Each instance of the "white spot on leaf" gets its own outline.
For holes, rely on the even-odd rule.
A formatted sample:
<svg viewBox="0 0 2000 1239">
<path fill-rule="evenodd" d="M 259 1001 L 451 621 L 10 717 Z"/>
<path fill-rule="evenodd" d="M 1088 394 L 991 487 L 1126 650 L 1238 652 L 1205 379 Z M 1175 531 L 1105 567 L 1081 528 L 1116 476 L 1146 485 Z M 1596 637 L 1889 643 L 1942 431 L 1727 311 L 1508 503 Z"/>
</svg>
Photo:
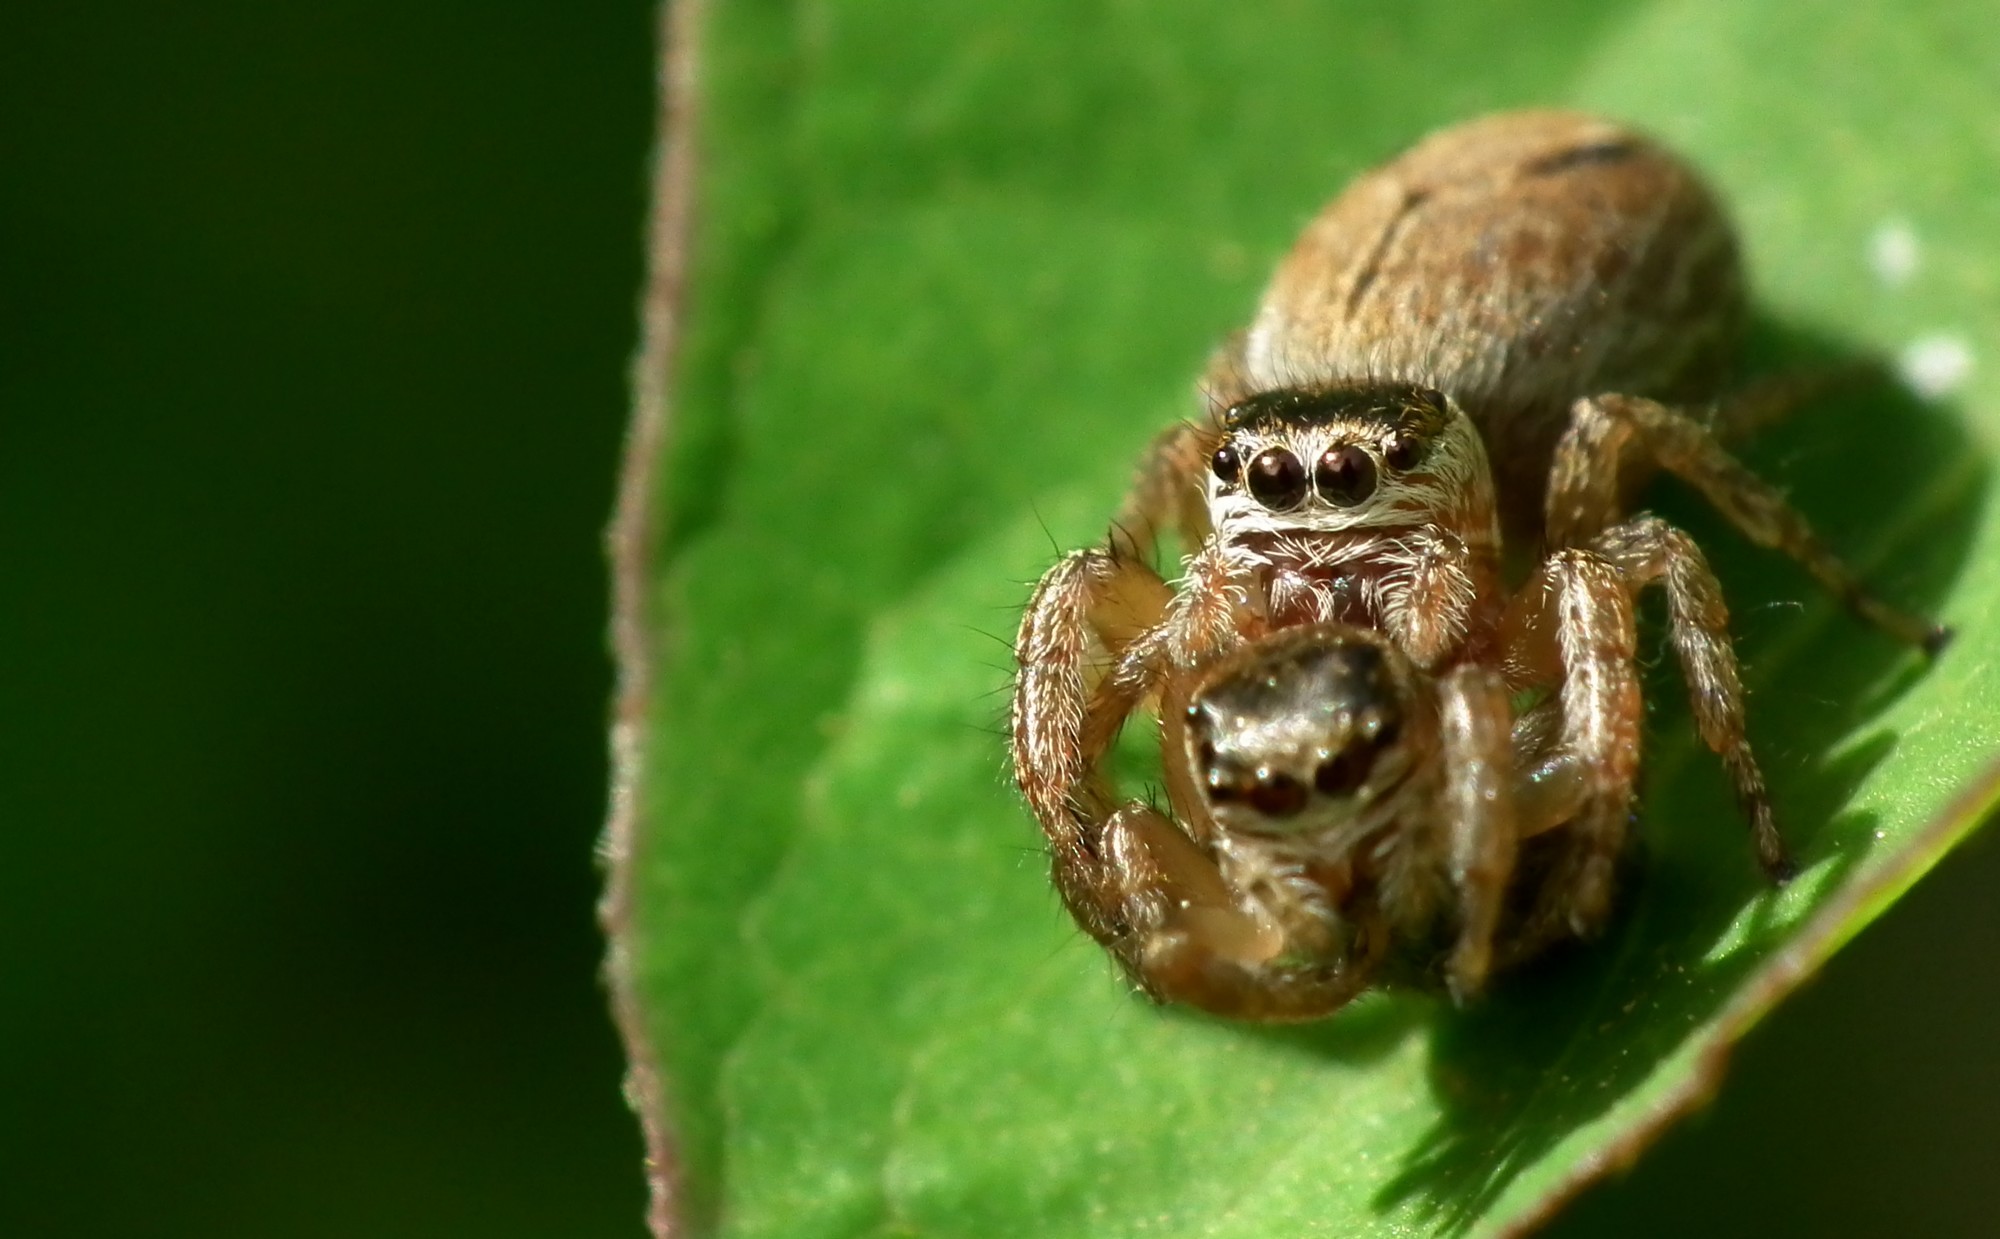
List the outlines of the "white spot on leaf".
<svg viewBox="0 0 2000 1239">
<path fill-rule="evenodd" d="M 1970 347 L 1962 337 L 1951 333 L 1936 333 L 1918 338 L 1903 350 L 1898 360 L 1898 368 L 1906 384 L 1919 395 L 1927 399 L 1938 399 L 1959 389 L 1973 370 L 1974 360 Z"/>
<path fill-rule="evenodd" d="M 1909 282 L 1921 266 L 1921 251 L 1917 236 L 1907 219 L 1894 218 L 1881 222 L 1870 237 L 1868 249 L 1869 264 L 1878 278 L 1889 288 L 1898 288 Z"/>
</svg>

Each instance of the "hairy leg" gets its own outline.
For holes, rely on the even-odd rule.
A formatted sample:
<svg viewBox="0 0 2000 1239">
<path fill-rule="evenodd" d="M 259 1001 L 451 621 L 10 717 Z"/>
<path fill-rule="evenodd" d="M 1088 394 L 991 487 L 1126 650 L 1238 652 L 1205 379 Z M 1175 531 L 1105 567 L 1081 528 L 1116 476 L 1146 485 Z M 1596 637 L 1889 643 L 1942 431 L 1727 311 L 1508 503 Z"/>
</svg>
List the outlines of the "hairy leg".
<svg viewBox="0 0 2000 1239">
<path fill-rule="evenodd" d="M 1774 821 L 1767 787 L 1746 735 L 1743 696 L 1734 650 L 1728 633 L 1728 615 L 1719 584 L 1691 536 L 1658 518 L 1643 515 L 1605 531 L 1591 546 L 1620 568 L 1634 594 L 1649 585 L 1661 585 L 1667 597 L 1671 637 L 1681 665 L 1697 727 L 1705 743 L 1722 758 L 1734 784 L 1737 800 L 1749 821 L 1759 863 L 1773 881 L 1785 881 L 1795 871 Z"/>
<path fill-rule="evenodd" d="M 1105 860 L 1092 894 L 1100 901 L 1099 918 L 1124 925 L 1125 933 L 1106 942 L 1134 980 L 1157 1000 L 1184 1003 L 1226 1017 L 1263 1021 L 1304 1021 L 1331 1013 L 1362 991 L 1372 978 L 1387 935 L 1359 934 L 1352 950 L 1337 955 L 1300 958 L 1275 920 L 1249 901 L 1239 899 L 1223 879 L 1213 859 L 1169 819 L 1145 805 L 1133 803 L 1111 817 L 1104 828 Z"/>
<path fill-rule="evenodd" d="M 1556 448 L 1546 501 L 1546 532 L 1552 547 L 1584 546 L 1622 517 L 1619 477 L 1627 445 L 1694 486 L 1754 543 L 1783 552 L 1801 564 L 1857 616 L 1902 641 L 1936 654 L 1950 638 L 1949 630 L 1887 604 L 1868 591 L 1850 569 L 1817 537 L 1803 516 L 1774 489 L 1731 456 L 1699 420 L 1650 400 L 1614 394 L 1580 400 L 1573 408 L 1571 423 Z"/>
<path fill-rule="evenodd" d="M 1448 660 L 1483 658 L 1491 647 L 1493 614 L 1485 600 L 1499 597 L 1500 585 L 1497 563 L 1491 555 L 1482 555 L 1455 533 L 1427 526 L 1404 535 L 1391 555 L 1393 565 L 1377 586 L 1376 605 L 1382 631 L 1422 669 L 1432 672 Z"/>
<path fill-rule="evenodd" d="M 1442 810 L 1449 829 L 1451 875 L 1461 909 L 1458 941 L 1446 968 L 1453 997 L 1461 1002 L 1479 992 L 1493 963 L 1494 943 L 1517 851 L 1510 702 L 1498 673 L 1469 664 L 1449 672 L 1438 684 L 1444 773 Z"/>
<path fill-rule="evenodd" d="M 1011 744 L 1015 778 L 1049 841 L 1056 886 L 1094 937 L 1118 933 L 1117 927 L 1093 919 L 1099 904 L 1089 894 L 1101 856 L 1098 832 L 1115 806 L 1115 794 L 1100 771 L 1098 758 L 1131 709 L 1101 692 L 1102 665 L 1154 631 L 1172 600 L 1168 586 L 1142 562 L 1097 549 L 1068 554 L 1042 577 L 1023 616 L 1015 647 L 1018 670 L 1011 710 Z"/>
<path fill-rule="evenodd" d="M 1244 331 L 1231 334 L 1210 358 L 1198 391 L 1206 407 L 1204 416 L 1176 423 L 1157 435 L 1143 453 L 1131 485 L 1113 523 L 1110 545 L 1121 553 L 1151 561 L 1161 533 L 1170 528 L 1177 530 L 1187 554 L 1204 545 L 1212 532 L 1206 504 L 1205 479 L 1213 453 L 1221 443 L 1220 415 L 1231 405 L 1254 393 L 1243 372 Z"/>
<path fill-rule="evenodd" d="M 1569 842 L 1565 856 L 1541 897 L 1536 919 L 1561 918 L 1578 937 L 1592 934 L 1609 915 L 1615 864 L 1622 846 L 1639 764 L 1642 705 L 1636 668 L 1636 627 L 1627 581 L 1615 565 L 1593 551 L 1571 548 L 1552 553 L 1511 602 L 1504 629 L 1510 686 L 1558 685 L 1561 723 L 1555 743 L 1575 809 L 1568 821 Z"/>
<path fill-rule="evenodd" d="M 1151 562 L 1161 533 L 1169 528 L 1178 531 L 1184 551 L 1190 554 L 1207 540 L 1210 530 L 1203 478 L 1220 437 L 1212 425 L 1196 422 L 1179 422 L 1157 435 L 1142 455 L 1130 488 L 1111 527 L 1110 544 L 1120 555 Z"/>
<path fill-rule="evenodd" d="M 1740 443 L 1787 419 L 1802 406 L 1843 389 L 1877 385 L 1889 378 L 1889 373 L 1879 361 L 1867 360 L 1815 365 L 1757 379 L 1714 405 L 1702 420 L 1722 443 Z"/>
<path fill-rule="evenodd" d="M 1086 894 L 1104 857 L 1099 834 L 1119 804 L 1102 764 L 1128 717 L 1151 698 L 1170 697 L 1216 654 L 1238 641 L 1242 617 L 1226 551 L 1212 544 L 1190 559 L 1181 590 L 1175 592 L 1143 561 L 1104 548 L 1072 552 L 1043 575 L 1025 611 L 1014 648 L 1018 669 L 1011 714 L 1012 756 L 1016 780 L 1050 843 L 1055 884 L 1087 930 L 1102 941 L 1117 929 L 1090 920 L 1099 905 Z"/>
</svg>

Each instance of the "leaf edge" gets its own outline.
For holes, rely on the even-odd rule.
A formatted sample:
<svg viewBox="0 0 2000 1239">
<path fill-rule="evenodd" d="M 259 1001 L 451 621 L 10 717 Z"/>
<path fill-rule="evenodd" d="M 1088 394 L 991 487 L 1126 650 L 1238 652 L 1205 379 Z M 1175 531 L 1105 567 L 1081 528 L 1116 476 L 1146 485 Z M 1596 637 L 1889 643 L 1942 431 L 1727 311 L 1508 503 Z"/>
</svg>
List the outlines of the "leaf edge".
<svg viewBox="0 0 2000 1239">
<path fill-rule="evenodd" d="M 614 680 L 608 733 L 609 765 L 606 817 L 596 850 L 605 881 L 595 914 L 607 942 L 602 974 L 614 1026 L 627 1062 L 621 1090 L 640 1127 L 648 1202 L 644 1220 L 653 1239 L 673 1239 L 688 1232 L 688 1209 L 678 1141 L 669 1113 L 666 1077 L 647 1025 L 635 967 L 634 891 L 638 874 L 657 649 L 648 582 L 661 514 L 658 476 L 671 430 L 671 380 L 679 353 L 693 220 L 699 123 L 698 52 L 706 0 L 659 0 L 654 19 L 656 74 L 654 126 L 644 243 L 645 269 L 638 304 L 638 340 L 628 375 L 631 404 L 604 551 L 609 571 L 609 641 Z"/>
<path fill-rule="evenodd" d="M 1754 971 L 1698 1038 L 1691 1069 L 1618 1133 L 1559 1177 L 1522 1211 L 1490 1232 L 1494 1239 L 1524 1239 L 1543 1228 L 1589 1187 L 1631 1166 L 1675 1123 L 1699 1110 L 1717 1096 L 1736 1046 L 1759 1022 L 1815 974 L 1836 952 L 1891 906 L 2000 805 L 2000 756 L 1995 756 L 1953 794 L 1952 798 L 1890 857 L 1866 875 L 1853 879 L 1821 905 L 1785 946 Z"/>
</svg>

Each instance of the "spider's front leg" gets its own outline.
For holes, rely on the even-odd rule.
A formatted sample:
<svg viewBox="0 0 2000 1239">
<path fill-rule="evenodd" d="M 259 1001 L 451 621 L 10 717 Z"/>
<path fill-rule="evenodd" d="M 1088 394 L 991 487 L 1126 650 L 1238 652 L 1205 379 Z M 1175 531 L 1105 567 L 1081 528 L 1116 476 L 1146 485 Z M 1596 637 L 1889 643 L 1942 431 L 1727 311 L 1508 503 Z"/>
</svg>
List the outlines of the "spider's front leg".
<svg viewBox="0 0 2000 1239">
<path fill-rule="evenodd" d="M 1629 448 L 1694 486 L 1754 543 L 1781 551 L 1802 565 L 1857 616 L 1899 640 L 1935 655 L 1950 640 L 1950 630 L 1890 605 L 1875 596 L 1816 535 L 1804 517 L 1772 487 L 1735 459 L 1699 420 L 1654 401 L 1624 395 L 1604 395 L 1578 401 L 1554 455 L 1546 501 L 1546 534 L 1552 547 L 1583 546 L 1621 518 L 1621 470 Z"/>
<path fill-rule="evenodd" d="M 1557 685 L 1561 720 L 1554 748 L 1572 793 L 1565 799 L 1576 807 L 1566 823 L 1570 842 L 1556 871 L 1546 884 L 1527 936 L 1545 933 L 1559 919 L 1574 935 L 1585 938 L 1600 928 L 1609 914 L 1616 861 L 1622 848 L 1639 765 L 1642 704 L 1636 666 L 1636 625 L 1629 587 L 1618 567 L 1595 551 L 1571 548 L 1552 553 L 1510 603 L 1503 629 L 1508 682 L 1516 690 Z"/>
<path fill-rule="evenodd" d="M 1014 649 L 1018 668 L 1011 708 L 1011 747 L 1015 779 L 1050 843 L 1055 884 L 1078 921 L 1101 942 L 1124 933 L 1123 922 L 1101 888 L 1103 865 L 1101 826 L 1116 806 L 1116 794 L 1100 768 L 1100 759 L 1149 684 L 1125 682 L 1122 694 L 1106 693 L 1103 664 L 1155 633 L 1173 597 L 1165 582 L 1144 563 L 1100 548 L 1069 553 L 1041 578 L 1023 616 Z"/>
<path fill-rule="evenodd" d="M 1379 927 L 1358 929 L 1348 949 L 1336 955 L 1297 959 L 1283 927 L 1254 901 L 1241 897 L 1225 880 L 1211 856 L 1168 818 L 1144 804 L 1130 803 L 1105 824 L 1103 889 L 1115 899 L 1127 932 L 1106 943 L 1136 981 L 1156 1000 L 1186 1004 L 1228 1018 L 1272 1022 L 1307 1020 L 1327 1015 L 1351 1000 L 1368 985 L 1389 935 Z"/>
<path fill-rule="evenodd" d="M 1054 882 L 1071 912 L 1092 936 L 1109 945 L 1129 935 L 1129 917 L 1119 909 L 1127 893 L 1112 865 L 1103 833 L 1120 804 L 1102 764 L 1127 718 L 1179 676 L 1187 675 L 1239 639 L 1238 595 L 1224 551 L 1212 546 L 1190 559 L 1182 590 L 1177 594 L 1144 562 L 1105 548 L 1072 552 L 1042 576 L 1022 620 L 1014 648 L 1018 669 L 1011 711 L 1012 754 L 1015 778 L 1050 843 Z"/>
<path fill-rule="evenodd" d="M 1213 548 L 1192 559 L 1186 588 L 1177 595 L 1145 564 L 1101 549 L 1072 553 L 1043 576 L 1024 618 L 1016 648 L 1020 669 L 1012 711 L 1015 776 L 1050 843 L 1054 884 L 1077 922 L 1115 955 L 1136 981 L 1153 997 L 1237 1018 L 1264 1020 L 1308 1019 L 1336 1009 L 1364 987 L 1373 970 L 1357 957 L 1306 966 L 1287 958 L 1287 934 L 1275 920 L 1229 886 L 1212 856 L 1181 825 L 1140 801 L 1121 806 L 1102 763 L 1126 717 L 1152 696 L 1180 705 L 1195 670 L 1236 638 L 1225 557 Z M 1177 745 L 1169 748 L 1170 797 L 1197 830 L 1207 823 Z"/>
<path fill-rule="evenodd" d="M 1519 843 L 1510 702 L 1504 681 L 1494 670 L 1465 664 L 1444 675 L 1438 685 L 1441 753 L 1444 766 L 1441 805 L 1448 832 L 1451 880 L 1458 894 L 1459 926 L 1457 943 L 1447 965 L 1447 980 L 1454 998 L 1462 1002 L 1479 992 L 1494 962 L 1494 944 Z"/>
</svg>

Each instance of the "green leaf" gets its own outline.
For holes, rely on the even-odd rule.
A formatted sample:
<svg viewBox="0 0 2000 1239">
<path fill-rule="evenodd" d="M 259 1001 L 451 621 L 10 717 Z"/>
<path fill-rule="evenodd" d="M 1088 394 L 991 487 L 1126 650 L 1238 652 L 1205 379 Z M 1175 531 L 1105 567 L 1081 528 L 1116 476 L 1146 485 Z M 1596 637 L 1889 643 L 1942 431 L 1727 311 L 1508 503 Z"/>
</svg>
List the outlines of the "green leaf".
<svg viewBox="0 0 2000 1239">
<path fill-rule="evenodd" d="M 1004 5 L 834 2 L 682 10 L 701 108 L 681 357 L 657 492 L 627 499 L 661 524 L 623 618 L 648 617 L 627 674 L 647 728 L 626 788 L 638 813 L 613 833 L 614 971 L 637 1048 L 657 1056 L 665 1084 L 634 1091 L 672 1135 L 669 1204 L 694 1232 L 732 1235 L 1169 1236 L 1512 1234 L 1531 1226 L 1714 1089 L 1728 1044 L 1929 867 L 1997 797 L 2000 520 L 1986 465 L 2000 430 L 2000 267 L 1999 78 L 1984 0 L 1767 7 L 1719 1 L 1213 5 L 1022 0 Z M 1372 995 L 1323 1024 L 1289 1030 L 1234 1026 L 1140 1003 L 1051 896 L 1038 834 L 1007 783 L 1000 727 L 1016 609 L 1056 551 L 1095 539 L 1148 435 L 1191 408 L 1191 382 L 1213 340 L 1245 319 L 1264 275 L 1306 217 L 1351 175 L 1439 125 L 1490 109 L 1568 103 L 1636 120 L 1691 154 L 1738 213 L 1766 310 L 1765 364 L 1799 353 L 1968 352 L 1972 372 L 1942 400 L 1857 391 L 1810 410 L 1748 453 L 1889 596 L 1942 614 L 1960 637 L 1933 667 L 1846 618 L 1798 574 L 1664 487 L 1661 502 L 1709 546 L 1733 603 L 1758 742 L 1805 875 L 1780 893 L 1761 886 L 1718 766 L 1694 741 L 1671 666 L 1652 677 L 1644 878 L 1606 941 L 1515 978 L 1463 1013 L 1421 996 Z"/>
</svg>

